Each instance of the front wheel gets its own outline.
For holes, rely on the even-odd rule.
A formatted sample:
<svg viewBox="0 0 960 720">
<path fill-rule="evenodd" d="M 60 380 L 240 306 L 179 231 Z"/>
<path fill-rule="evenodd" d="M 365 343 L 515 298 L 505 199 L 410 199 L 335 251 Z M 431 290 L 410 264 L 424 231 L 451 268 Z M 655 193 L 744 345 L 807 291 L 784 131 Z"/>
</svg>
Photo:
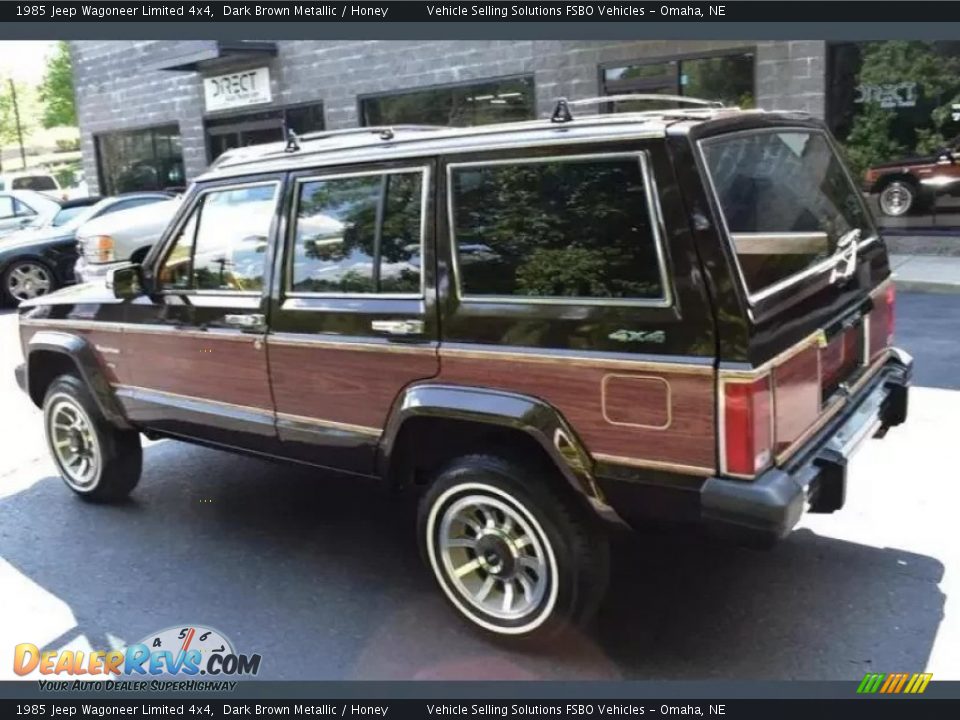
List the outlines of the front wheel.
<svg viewBox="0 0 960 720">
<path fill-rule="evenodd" d="M 46 393 L 43 406 L 47 442 L 52 456 L 66 485 L 75 493 L 87 500 L 105 502 L 120 500 L 131 492 L 139 480 L 142 464 L 142 452 L 138 433 L 130 430 L 121 430 L 111 425 L 101 413 L 85 384 L 75 375 L 63 375 L 52 382 Z"/>
<path fill-rule="evenodd" d="M 546 480 L 540 471 L 496 457 L 476 455 L 456 460 L 438 475 L 420 502 L 419 537 L 429 565 L 442 591 L 456 610 L 474 626 L 499 636 L 550 637 L 564 628 L 584 622 L 593 614 L 606 588 L 609 561 L 607 539 L 595 520 L 572 496 L 571 491 Z"/>
<path fill-rule="evenodd" d="M 4 272 L 2 278 L 2 286 L 3 300 L 16 305 L 23 301 L 30 300 L 50 293 L 57 289 L 57 282 L 52 270 L 42 262 L 30 259 L 14 260 Z"/>
</svg>

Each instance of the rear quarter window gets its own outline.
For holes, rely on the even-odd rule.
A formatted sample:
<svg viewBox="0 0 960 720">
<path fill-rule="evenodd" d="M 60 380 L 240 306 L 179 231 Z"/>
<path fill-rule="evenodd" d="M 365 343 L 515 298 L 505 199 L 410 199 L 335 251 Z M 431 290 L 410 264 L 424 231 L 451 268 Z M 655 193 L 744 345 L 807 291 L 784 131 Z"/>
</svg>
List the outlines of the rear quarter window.
<svg viewBox="0 0 960 720">
<path fill-rule="evenodd" d="M 455 164 L 450 166 L 453 229 L 460 291 L 463 297 L 524 299 L 605 298 L 614 299 L 665 300 L 665 291 L 655 218 L 649 200 L 643 157 L 639 154 L 527 160 L 508 162 Z"/>
</svg>

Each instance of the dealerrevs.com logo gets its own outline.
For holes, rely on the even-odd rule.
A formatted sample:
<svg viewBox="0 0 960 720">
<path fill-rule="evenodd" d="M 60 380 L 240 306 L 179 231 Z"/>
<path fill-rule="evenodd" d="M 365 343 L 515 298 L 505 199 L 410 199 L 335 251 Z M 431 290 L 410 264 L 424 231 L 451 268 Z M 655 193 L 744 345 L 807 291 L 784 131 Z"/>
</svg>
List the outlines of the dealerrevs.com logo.
<svg viewBox="0 0 960 720">
<path fill-rule="evenodd" d="M 193 625 L 167 628 L 123 649 L 88 652 L 76 650 L 42 650 L 32 643 L 17 644 L 14 654 L 14 672 L 20 676 L 50 676 L 85 680 L 84 687 L 76 688 L 77 682 L 44 682 L 44 689 L 114 689 L 114 678 L 135 679 L 139 677 L 175 676 L 193 678 L 204 676 L 212 680 L 240 676 L 254 676 L 259 672 L 261 660 L 260 654 L 241 654 L 236 652 L 232 643 L 221 633 L 208 627 Z M 109 682 L 111 687 L 97 688 L 98 681 Z"/>
</svg>

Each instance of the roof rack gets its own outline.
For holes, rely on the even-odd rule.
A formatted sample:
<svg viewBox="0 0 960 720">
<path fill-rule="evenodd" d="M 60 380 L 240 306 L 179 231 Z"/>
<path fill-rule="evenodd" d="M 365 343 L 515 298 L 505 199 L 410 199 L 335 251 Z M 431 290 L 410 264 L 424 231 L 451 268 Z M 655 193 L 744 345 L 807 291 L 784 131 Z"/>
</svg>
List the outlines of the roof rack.
<svg viewBox="0 0 960 720">
<path fill-rule="evenodd" d="M 549 121 L 555 123 L 562 123 L 571 122 L 574 118 L 569 108 L 574 106 L 607 104 L 612 102 L 639 101 L 663 102 L 673 104 L 686 104 L 706 108 L 717 109 L 725 107 L 722 102 L 684 96 L 660 94 L 638 93 L 628 94 L 608 95 L 569 101 L 565 98 L 559 98 Z"/>
</svg>

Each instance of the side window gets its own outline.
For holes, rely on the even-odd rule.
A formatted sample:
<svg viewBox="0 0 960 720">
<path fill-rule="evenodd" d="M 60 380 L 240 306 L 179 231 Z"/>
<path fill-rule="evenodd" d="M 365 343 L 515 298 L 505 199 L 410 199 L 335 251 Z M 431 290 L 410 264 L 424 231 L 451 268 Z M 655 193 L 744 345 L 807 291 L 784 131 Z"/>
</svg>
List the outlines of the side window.
<svg viewBox="0 0 960 720">
<path fill-rule="evenodd" d="M 421 279 L 421 223 L 423 171 L 418 171 L 311 180 L 301 183 L 298 193 L 293 252 L 289 289 L 294 292 L 339 293 L 419 293 Z"/>
<path fill-rule="evenodd" d="M 276 205 L 277 183 L 209 191 L 203 195 L 183 227 L 160 270 L 159 277 L 162 288 L 180 290 L 257 291 L 264 287 L 265 263 L 270 228 Z"/>
<path fill-rule="evenodd" d="M 452 165 L 452 197 L 455 241 L 461 294 L 478 297 L 595 298 L 660 299 L 664 297 L 654 220 L 647 199 L 641 157 L 567 158 L 509 164 Z"/>
</svg>

